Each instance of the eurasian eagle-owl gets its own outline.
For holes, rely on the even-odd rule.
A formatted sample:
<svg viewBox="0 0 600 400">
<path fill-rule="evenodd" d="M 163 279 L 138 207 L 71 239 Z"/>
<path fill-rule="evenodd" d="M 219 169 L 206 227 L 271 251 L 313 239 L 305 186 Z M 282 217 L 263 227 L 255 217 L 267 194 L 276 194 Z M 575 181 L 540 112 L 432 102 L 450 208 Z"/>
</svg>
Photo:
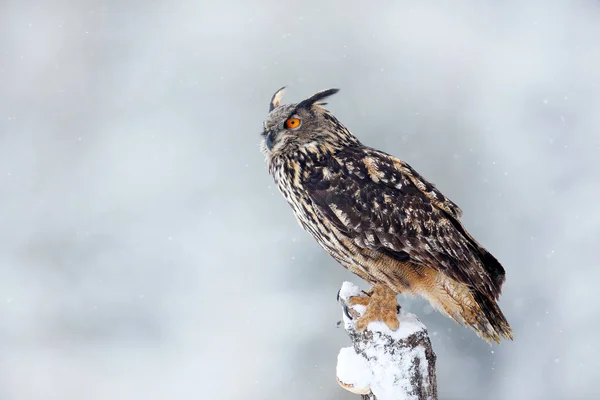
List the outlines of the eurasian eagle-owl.
<svg viewBox="0 0 600 400">
<path fill-rule="evenodd" d="M 425 297 L 436 308 L 460 323 L 468 325 L 487 341 L 498 341 L 502 338 L 512 338 L 511 328 L 496 302 L 506 276 L 502 265 L 468 233 L 459 220 L 462 210 L 406 163 L 388 154 L 364 145 L 323 106 L 326 98 L 336 93 L 337 89 L 321 91 L 297 104 L 280 105 L 283 87 L 272 97 L 262 136 L 261 149 L 278 188 L 291 206 L 300 225 L 314 236 L 318 243 L 344 267 L 374 285 L 369 298 L 357 297 L 350 300 L 367 306 L 366 312 L 355 324 L 362 331 L 372 320 L 382 320 L 392 329 L 397 329 L 396 294 L 401 292 Z"/>
</svg>

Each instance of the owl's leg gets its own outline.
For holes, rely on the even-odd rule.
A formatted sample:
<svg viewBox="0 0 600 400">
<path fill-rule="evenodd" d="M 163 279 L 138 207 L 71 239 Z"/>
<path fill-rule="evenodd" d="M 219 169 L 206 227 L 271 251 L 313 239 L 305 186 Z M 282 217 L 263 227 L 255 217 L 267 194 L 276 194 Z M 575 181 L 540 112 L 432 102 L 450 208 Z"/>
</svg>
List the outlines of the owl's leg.
<svg viewBox="0 0 600 400">
<path fill-rule="evenodd" d="M 397 330 L 399 326 L 398 315 L 398 307 L 396 299 L 396 293 L 384 285 L 375 285 L 371 292 L 370 297 L 356 296 L 350 297 L 348 300 L 349 305 L 362 305 L 367 307 L 365 313 L 354 323 L 358 331 L 364 331 L 369 323 L 373 321 L 382 321 L 393 331 Z"/>
</svg>

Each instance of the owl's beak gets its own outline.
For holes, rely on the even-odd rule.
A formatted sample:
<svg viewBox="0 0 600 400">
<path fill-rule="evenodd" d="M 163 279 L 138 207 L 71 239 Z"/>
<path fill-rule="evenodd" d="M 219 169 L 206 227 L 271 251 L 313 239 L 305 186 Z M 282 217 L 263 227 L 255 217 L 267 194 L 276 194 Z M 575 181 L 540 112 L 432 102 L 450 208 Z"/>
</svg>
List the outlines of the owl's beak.
<svg viewBox="0 0 600 400">
<path fill-rule="evenodd" d="M 273 132 L 269 132 L 266 136 L 265 140 L 265 144 L 268 150 L 271 151 L 273 143 L 273 136 L 274 136 Z"/>
</svg>

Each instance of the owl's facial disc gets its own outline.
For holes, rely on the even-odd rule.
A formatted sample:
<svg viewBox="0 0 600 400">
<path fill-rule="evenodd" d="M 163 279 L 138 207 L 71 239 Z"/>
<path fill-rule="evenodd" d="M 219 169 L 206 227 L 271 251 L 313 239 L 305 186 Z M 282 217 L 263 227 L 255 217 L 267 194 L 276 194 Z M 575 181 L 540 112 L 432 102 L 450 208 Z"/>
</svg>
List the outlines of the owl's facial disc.
<svg viewBox="0 0 600 400">
<path fill-rule="evenodd" d="M 280 105 L 270 112 L 263 124 L 263 142 L 265 149 L 271 152 L 277 149 L 279 142 L 283 141 L 285 135 L 299 128 L 302 124 L 301 118 L 295 112 L 295 104 L 290 104 L 286 105 Z"/>
<path fill-rule="evenodd" d="M 281 149 L 291 149 L 302 145 L 303 141 L 311 142 L 315 140 L 314 136 L 315 134 L 314 128 L 319 126 L 316 118 L 313 106 L 317 105 L 322 106 L 326 98 L 338 92 L 338 89 L 330 89 L 321 91 L 306 99 L 296 104 L 289 104 L 285 105 L 281 104 L 284 88 L 280 88 L 272 97 L 269 106 L 269 113 L 264 123 L 263 138 L 263 151 L 270 153 L 276 153 Z"/>
<path fill-rule="evenodd" d="M 265 144 L 268 150 L 272 151 L 276 141 L 282 140 L 282 135 L 284 135 L 290 131 L 294 131 L 301 127 L 302 123 L 301 119 L 297 116 L 291 116 L 284 121 L 280 126 L 278 125 L 275 130 L 272 130 L 267 133 L 265 139 Z"/>
</svg>

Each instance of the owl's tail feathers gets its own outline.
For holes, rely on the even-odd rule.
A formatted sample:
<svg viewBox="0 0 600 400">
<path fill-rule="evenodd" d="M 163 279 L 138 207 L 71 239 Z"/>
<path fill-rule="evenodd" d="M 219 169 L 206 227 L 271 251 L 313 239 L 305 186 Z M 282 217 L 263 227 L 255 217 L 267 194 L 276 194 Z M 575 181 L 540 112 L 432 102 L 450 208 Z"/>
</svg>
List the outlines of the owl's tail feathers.
<svg viewBox="0 0 600 400">
<path fill-rule="evenodd" d="M 512 330 L 506 318 L 499 307 L 496 301 L 478 292 L 472 292 L 475 301 L 480 311 L 475 312 L 475 318 L 470 320 L 465 320 L 477 333 L 477 334 L 490 343 L 493 341 L 500 343 L 500 339 L 508 339 L 513 340 L 513 335 Z"/>
<path fill-rule="evenodd" d="M 421 293 L 425 297 L 439 310 L 446 314 L 460 324 L 469 326 L 482 338 L 490 343 L 493 341 L 499 343 L 501 339 L 513 339 L 512 329 L 495 300 L 484 294 L 446 276 L 439 274 L 434 288 L 430 287 Z"/>
</svg>

